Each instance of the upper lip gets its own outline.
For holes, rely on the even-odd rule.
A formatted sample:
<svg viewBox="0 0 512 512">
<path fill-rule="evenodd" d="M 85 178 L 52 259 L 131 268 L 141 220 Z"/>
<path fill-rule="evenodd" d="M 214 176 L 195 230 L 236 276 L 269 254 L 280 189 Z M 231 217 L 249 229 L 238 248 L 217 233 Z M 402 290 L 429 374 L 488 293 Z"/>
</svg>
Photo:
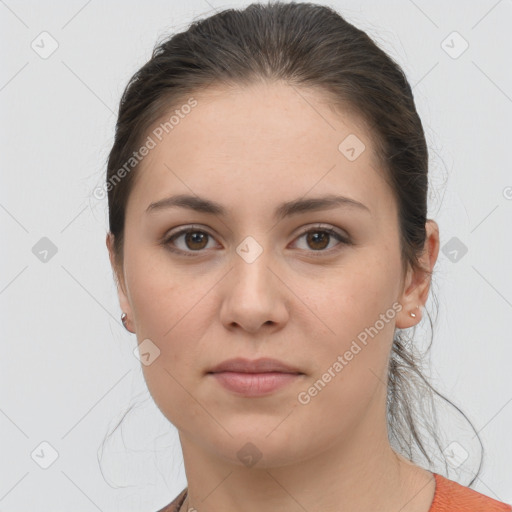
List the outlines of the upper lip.
<svg viewBox="0 0 512 512">
<path fill-rule="evenodd" d="M 275 359 L 267 358 L 263 358 L 252 360 L 241 358 L 234 358 L 223 362 L 210 369 L 208 373 L 229 372 L 254 373 L 266 373 L 270 372 L 293 373 L 299 374 L 303 373 L 299 369 Z"/>
</svg>

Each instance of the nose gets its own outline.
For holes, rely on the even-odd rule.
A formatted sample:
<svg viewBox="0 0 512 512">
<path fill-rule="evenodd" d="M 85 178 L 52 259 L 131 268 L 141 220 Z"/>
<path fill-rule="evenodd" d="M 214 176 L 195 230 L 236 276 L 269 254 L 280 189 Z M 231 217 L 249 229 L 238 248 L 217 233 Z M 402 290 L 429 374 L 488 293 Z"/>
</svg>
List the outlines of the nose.
<svg viewBox="0 0 512 512">
<path fill-rule="evenodd" d="M 289 316 L 287 296 L 287 287 L 276 271 L 269 267 L 269 261 L 264 252 L 251 263 L 236 254 L 234 258 L 232 269 L 223 281 L 221 292 L 222 296 L 222 303 L 220 313 L 222 323 L 229 330 L 240 328 L 252 334 L 257 332 L 264 326 L 270 326 L 275 330 L 281 329 L 285 324 Z"/>
</svg>

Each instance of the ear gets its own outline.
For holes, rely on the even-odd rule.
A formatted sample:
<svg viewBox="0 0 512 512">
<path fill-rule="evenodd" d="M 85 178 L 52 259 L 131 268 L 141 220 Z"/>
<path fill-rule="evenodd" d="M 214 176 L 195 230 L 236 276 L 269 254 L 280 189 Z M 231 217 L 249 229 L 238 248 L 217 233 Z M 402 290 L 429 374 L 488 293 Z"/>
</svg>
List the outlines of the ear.
<svg viewBox="0 0 512 512">
<path fill-rule="evenodd" d="M 419 323 L 422 318 L 422 309 L 428 298 L 431 282 L 431 277 L 428 272 L 432 272 L 438 256 L 440 243 L 439 238 L 439 229 L 438 224 L 434 221 L 429 219 L 426 223 L 426 238 L 423 252 L 418 261 L 424 270 L 419 270 L 413 271 L 410 267 L 404 282 L 404 287 L 401 297 L 398 299 L 401 304 L 403 309 L 398 313 L 395 327 L 401 329 L 405 329 L 413 326 Z M 413 313 L 417 316 L 413 317 L 409 313 Z"/>
<path fill-rule="evenodd" d="M 126 325 L 127 328 L 130 332 L 135 333 L 135 329 L 133 327 L 133 316 L 129 300 L 127 294 L 122 266 L 118 263 L 114 249 L 114 235 L 110 232 L 108 232 L 106 238 L 106 243 L 109 254 L 110 263 L 111 265 L 116 283 L 121 310 L 127 314 Z"/>
</svg>

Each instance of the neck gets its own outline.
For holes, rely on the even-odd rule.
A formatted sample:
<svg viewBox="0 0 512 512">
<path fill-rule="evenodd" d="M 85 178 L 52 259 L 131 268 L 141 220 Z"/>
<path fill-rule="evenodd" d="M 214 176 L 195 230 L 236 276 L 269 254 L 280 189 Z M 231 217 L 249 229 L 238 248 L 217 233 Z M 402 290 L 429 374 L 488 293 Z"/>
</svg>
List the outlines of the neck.
<svg viewBox="0 0 512 512">
<path fill-rule="evenodd" d="M 293 512 L 300 510 L 323 510 L 323 512 L 356 511 L 367 509 L 377 509 L 382 512 L 427 512 L 433 497 L 434 487 L 433 476 L 428 472 L 412 464 L 392 450 L 385 430 L 378 436 L 375 431 L 366 432 L 360 425 L 348 443 L 340 441 L 313 457 L 299 461 L 291 465 L 268 465 L 261 467 L 257 464 L 250 468 L 224 460 L 207 452 L 180 431 L 180 436 L 183 452 L 188 485 L 187 498 L 180 511 L 195 510 L 205 512 L 220 510 L 224 512 L 274 510 Z"/>
</svg>

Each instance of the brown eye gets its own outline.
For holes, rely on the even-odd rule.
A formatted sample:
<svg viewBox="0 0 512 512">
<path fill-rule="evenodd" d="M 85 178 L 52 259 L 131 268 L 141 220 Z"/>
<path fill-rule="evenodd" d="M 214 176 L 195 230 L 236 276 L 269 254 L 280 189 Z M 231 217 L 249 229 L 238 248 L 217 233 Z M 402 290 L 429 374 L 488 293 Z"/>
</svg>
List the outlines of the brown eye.
<svg viewBox="0 0 512 512">
<path fill-rule="evenodd" d="M 304 238 L 306 247 L 300 248 L 311 252 L 330 253 L 331 249 L 336 250 L 338 245 L 350 245 L 351 243 L 349 239 L 336 231 L 336 230 L 330 228 L 317 227 L 317 228 L 308 230 L 298 237 L 299 240 Z M 334 245 L 335 247 L 328 248 L 328 247 L 333 239 L 337 240 L 339 243 Z"/>
<path fill-rule="evenodd" d="M 185 233 L 185 237 L 184 240 L 187 247 L 194 250 L 203 249 L 205 246 L 205 242 L 209 235 L 203 232 L 195 231 L 190 231 Z"/>
<path fill-rule="evenodd" d="M 316 250 L 324 249 L 328 244 L 331 235 L 323 231 L 316 231 L 312 232 L 308 232 L 306 238 L 308 245 Z"/>
<path fill-rule="evenodd" d="M 206 250 L 209 239 L 212 238 L 210 234 L 202 230 L 194 228 L 189 228 L 176 232 L 162 243 L 172 251 L 188 255 L 194 255 L 189 253 L 200 252 L 205 248 Z M 177 243 L 177 241 L 181 241 L 181 243 Z"/>
</svg>

